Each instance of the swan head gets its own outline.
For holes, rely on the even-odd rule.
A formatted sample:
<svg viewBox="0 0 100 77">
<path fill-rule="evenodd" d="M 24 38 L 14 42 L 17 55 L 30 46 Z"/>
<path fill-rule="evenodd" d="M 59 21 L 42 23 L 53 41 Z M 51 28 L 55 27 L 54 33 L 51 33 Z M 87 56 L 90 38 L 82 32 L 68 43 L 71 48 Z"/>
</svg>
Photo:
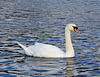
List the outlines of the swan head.
<svg viewBox="0 0 100 77">
<path fill-rule="evenodd" d="M 78 31 L 78 27 L 74 24 L 68 24 L 67 27 L 69 31 L 74 31 L 78 33 L 81 33 Z"/>
</svg>

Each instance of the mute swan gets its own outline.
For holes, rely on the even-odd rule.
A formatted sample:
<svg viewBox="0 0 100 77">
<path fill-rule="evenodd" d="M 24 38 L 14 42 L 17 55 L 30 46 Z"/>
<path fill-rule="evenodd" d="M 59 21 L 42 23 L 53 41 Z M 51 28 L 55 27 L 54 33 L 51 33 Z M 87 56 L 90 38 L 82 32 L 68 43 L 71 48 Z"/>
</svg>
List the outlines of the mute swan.
<svg viewBox="0 0 100 77">
<path fill-rule="evenodd" d="M 76 31 L 74 32 L 80 33 L 78 30 L 78 29 L 75 24 L 68 24 L 65 29 L 65 33 L 66 43 L 66 52 L 63 51 L 59 48 L 55 46 L 46 44 L 38 43 L 36 41 L 35 45 L 34 45 L 27 47 L 23 46 L 22 44 L 18 43 L 24 50 L 27 55 L 38 57 L 42 57 L 55 58 L 59 58 L 63 57 L 61 58 L 66 57 L 74 57 L 75 56 L 74 51 L 71 40 L 71 34 L 70 36 L 71 31 Z"/>
</svg>

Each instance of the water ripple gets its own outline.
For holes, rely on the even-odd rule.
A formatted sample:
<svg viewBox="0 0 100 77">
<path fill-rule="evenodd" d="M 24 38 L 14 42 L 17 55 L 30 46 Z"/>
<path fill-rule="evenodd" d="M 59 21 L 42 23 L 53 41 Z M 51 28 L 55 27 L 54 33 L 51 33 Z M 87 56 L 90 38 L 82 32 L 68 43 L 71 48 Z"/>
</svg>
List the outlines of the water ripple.
<svg viewBox="0 0 100 77">
<path fill-rule="evenodd" d="M 12 0 L 6 1 L 8 0 L 4 0 L 0 2 L 0 76 L 3 77 L 14 77 L 18 76 L 25 77 L 69 77 L 73 76 L 80 77 L 99 77 L 100 75 L 100 38 L 100 16 L 99 11 L 100 13 L 100 7 L 99 5 L 100 1 L 92 0 L 77 0 L 79 1 L 73 0 L 29 0 L 31 1 L 25 0 L 20 0 L 16 1 Z M 75 23 L 79 28 L 79 32 L 80 30 L 81 34 L 77 34 L 74 32 L 72 32 L 72 40 L 76 55 L 75 58 L 60 59 L 40 58 L 31 57 L 26 55 L 23 49 L 19 47 L 16 43 L 16 41 L 17 41 L 27 46 L 32 45 L 36 42 L 46 43 L 47 44 L 51 44 L 59 47 L 63 50 L 65 51 L 65 37 L 64 33 L 66 24 L 68 24 L 69 23 Z"/>
</svg>

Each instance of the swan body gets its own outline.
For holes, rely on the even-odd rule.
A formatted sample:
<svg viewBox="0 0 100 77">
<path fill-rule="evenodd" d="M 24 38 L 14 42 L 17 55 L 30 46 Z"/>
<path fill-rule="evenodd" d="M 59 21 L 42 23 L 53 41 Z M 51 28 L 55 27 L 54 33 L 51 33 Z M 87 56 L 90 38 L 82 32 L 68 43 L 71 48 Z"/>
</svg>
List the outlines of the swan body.
<svg viewBox="0 0 100 77">
<path fill-rule="evenodd" d="M 73 31 L 77 31 L 75 32 L 80 33 L 78 30 L 78 29 L 75 24 L 68 24 L 65 29 L 65 33 L 66 43 L 66 52 L 63 51 L 59 48 L 55 46 L 47 44 L 37 43 L 37 41 L 34 45 L 27 47 L 19 43 L 18 43 L 24 50 L 27 55 L 38 57 L 42 57 L 55 58 L 59 58 L 63 57 L 61 58 L 66 57 L 74 57 L 75 56 L 73 46 L 72 47 L 70 32 Z"/>
<path fill-rule="evenodd" d="M 35 45 L 34 45 L 27 47 L 23 46 L 22 44 L 18 43 L 25 51 L 26 54 L 31 56 L 42 57 L 64 57 L 65 56 L 65 52 L 64 52 L 59 48 L 55 46 L 47 44 L 37 43 L 36 41 Z M 57 53 L 55 52 L 57 51 Z M 56 56 L 55 54 L 56 53 Z"/>
</svg>

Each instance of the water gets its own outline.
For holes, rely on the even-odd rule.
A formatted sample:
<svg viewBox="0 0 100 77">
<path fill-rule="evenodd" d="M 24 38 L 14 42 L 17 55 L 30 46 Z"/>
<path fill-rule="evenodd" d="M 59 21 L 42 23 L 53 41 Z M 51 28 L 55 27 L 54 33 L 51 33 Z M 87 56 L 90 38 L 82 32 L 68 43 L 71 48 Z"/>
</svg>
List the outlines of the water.
<svg viewBox="0 0 100 77">
<path fill-rule="evenodd" d="M 100 77 L 100 26 L 100 1 L 98 0 L 1 0 L 0 3 L 0 77 L 68 77 L 72 76 L 81 77 Z M 15 42 L 17 41 L 27 46 L 33 45 L 36 41 L 42 43 L 51 44 L 57 46 L 63 50 L 65 51 L 65 42 L 64 33 L 65 25 L 69 23 L 75 23 L 79 28 L 79 32 L 80 30 L 81 34 L 78 34 L 74 32 L 72 32 L 72 40 L 76 55 L 75 58 L 58 59 L 42 58 L 36 58 L 25 55 L 24 50 L 18 46 Z"/>
</svg>

